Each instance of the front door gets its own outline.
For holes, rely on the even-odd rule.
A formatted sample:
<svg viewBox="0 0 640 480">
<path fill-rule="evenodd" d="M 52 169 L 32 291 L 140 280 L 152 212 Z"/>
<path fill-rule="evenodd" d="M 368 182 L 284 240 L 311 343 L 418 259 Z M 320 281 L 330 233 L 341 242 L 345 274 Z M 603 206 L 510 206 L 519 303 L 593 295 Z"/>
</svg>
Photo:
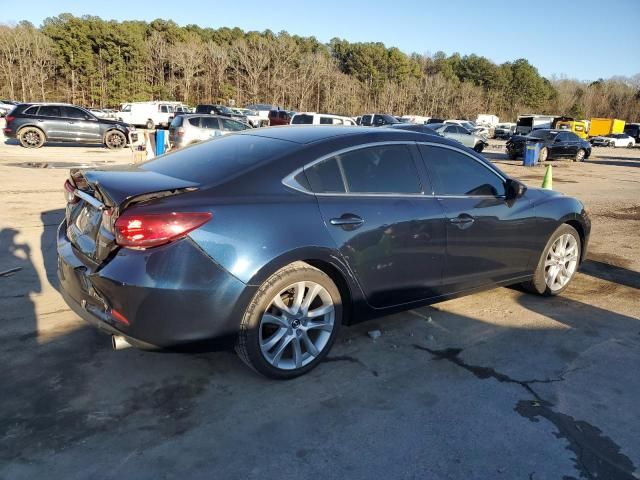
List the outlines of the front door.
<svg viewBox="0 0 640 480">
<path fill-rule="evenodd" d="M 444 214 L 441 206 L 434 196 L 422 194 L 431 188 L 424 185 L 425 180 L 418 172 L 416 161 L 418 153 L 414 144 L 381 144 L 377 146 L 354 149 L 335 155 L 304 169 L 317 198 L 323 219 L 337 247 L 357 278 L 369 304 L 378 309 L 424 299 L 439 295 L 445 250 Z"/>
<path fill-rule="evenodd" d="M 65 106 L 63 111 L 67 125 L 67 139 L 83 143 L 90 143 L 101 144 L 103 140 L 100 129 L 99 123 L 96 118 L 81 109 L 75 107 Z"/>
<path fill-rule="evenodd" d="M 449 294 L 530 274 L 534 270 L 532 242 L 536 234 L 536 222 L 527 199 L 522 197 L 512 202 L 506 202 L 504 179 L 488 165 L 464 151 L 450 147 L 431 145 L 420 145 L 420 151 L 435 184 L 435 195 L 443 207 L 446 216 L 447 254 L 443 277 L 443 287 Z"/>
</svg>

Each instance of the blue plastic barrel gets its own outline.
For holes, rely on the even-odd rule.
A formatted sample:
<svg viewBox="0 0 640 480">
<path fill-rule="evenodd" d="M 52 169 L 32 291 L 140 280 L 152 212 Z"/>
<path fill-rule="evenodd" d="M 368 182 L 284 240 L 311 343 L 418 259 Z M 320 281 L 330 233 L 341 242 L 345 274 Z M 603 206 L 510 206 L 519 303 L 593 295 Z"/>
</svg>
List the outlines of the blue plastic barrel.
<svg viewBox="0 0 640 480">
<path fill-rule="evenodd" d="M 525 144 L 525 149 L 523 157 L 523 166 L 532 166 L 537 165 L 540 151 L 540 144 L 532 142 Z"/>
<path fill-rule="evenodd" d="M 156 137 L 155 150 L 156 157 L 165 153 L 165 134 L 166 134 L 165 130 L 157 129 L 155 133 Z"/>
</svg>

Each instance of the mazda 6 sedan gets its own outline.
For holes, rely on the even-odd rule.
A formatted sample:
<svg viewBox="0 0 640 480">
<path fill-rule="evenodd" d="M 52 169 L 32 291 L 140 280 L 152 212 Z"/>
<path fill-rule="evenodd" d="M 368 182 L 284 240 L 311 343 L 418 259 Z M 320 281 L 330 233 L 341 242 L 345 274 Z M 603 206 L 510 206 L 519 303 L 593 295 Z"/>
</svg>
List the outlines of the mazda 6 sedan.
<svg viewBox="0 0 640 480">
<path fill-rule="evenodd" d="M 291 378 L 311 370 L 327 355 L 341 326 L 497 286 L 519 284 L 540 295 L 557 295 L 567 287 L 586 253 L 591 223 L 580 201 L 552 191 L 528 187 L 506 175 L 475 152 L 445 138 L 405 130 L 356 127 L 291 126 L 253 130 L 219 138 L 125 168 L 73 169 L 65 184 L 66 216 L 58 231 L 58 274 L 64 299 L 80 316 L 112 335 L 114 347 L 170 348 L 217 337 L 233 337 L 239 357 L 257 372 L 274 378 Z"/>
</svg>

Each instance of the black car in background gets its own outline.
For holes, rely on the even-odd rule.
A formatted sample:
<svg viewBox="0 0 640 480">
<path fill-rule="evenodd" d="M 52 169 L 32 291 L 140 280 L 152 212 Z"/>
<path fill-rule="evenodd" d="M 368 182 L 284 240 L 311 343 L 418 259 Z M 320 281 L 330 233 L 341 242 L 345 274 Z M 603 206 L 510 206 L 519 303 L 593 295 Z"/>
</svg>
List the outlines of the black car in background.
<svg viewBox="0 0 640 480">
<path fill-rule="evenodd" d="M 226 117 L 243 122 L 244 123 L 248 123 L 247 117 L 244 115 L 238 114 L 234 112 L 229 108 L 222 105 L 206 104 L 197 105 L 194 113 L 201 114 L 212 114 Z"/>
<path fill-rule="evenodd" d="M 40 104 L 34 103 L 27 103 L 16 106 L 6 117 L 6 126 L 4 130 L 5 137 L 17 139 L 24 148 L 40 148 L 47 142 L 63 142 L 93 144 L 102 144 L 111 149 L 123 148 L 130 142 L 136 142 L 138 138 L 135 127 L 120 121 L 97 117 L 85 109 L 74 105 L 47 103 Z"/>
<path fill-rule="evenodd" d="M 634 138 L 636 145 L 640 145 L 640 123 L 630 123 L 626 125 L 624 129 L 624 133 Z"/>
<path fill-rule="evenodd" d="M 506 148 L 509 158 L 515 159 L 524 155 L 525 146 L 529 143 L 536 143 L 540 145 L 539 162 L 543 162 L 552 158 L 571 158 L 575 161 L 579 162 L 589 157 L 591 153 L 591 144 L 574 133 L 562 130 L 540 129 L 532 131 L 529 135 L 524 136 L 520 135 L 514 135 L 506 142 Z"/>
<path fill-rule="evenodd" d="M 585 258 L 591 223 L 580 201 L 553 191 L 528 187 L 506 175 L 482 156 L 445 138 L 393 128 L 357 128 L 300 126 L 250 130 L 204 142 L 137 165 L 73 170 L 65 185 L 68 205 L 57 236 L 59 289 L 71 308 L 83 318 L 112 334 L 116 349 L 128 345 L 169 347 L 217 337 L 233 337 L 239 357 L 257 372 L 276 378 L 291 378 L 309 371 L 327 355 L 342 324 L 349 324 L 501 285 L 521 284 L 534 293 L 550 296 L 562 293 Z"/>
</svg>

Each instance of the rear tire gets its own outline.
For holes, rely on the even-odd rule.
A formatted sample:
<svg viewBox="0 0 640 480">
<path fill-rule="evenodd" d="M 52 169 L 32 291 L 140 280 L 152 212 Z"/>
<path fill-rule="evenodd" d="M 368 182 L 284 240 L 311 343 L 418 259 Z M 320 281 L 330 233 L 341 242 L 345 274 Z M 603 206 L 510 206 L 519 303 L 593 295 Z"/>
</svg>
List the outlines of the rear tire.
<svg viewBox="0 0 640 480">
<path fill-rule="evenodd" d="M 104 141 L 105 146 L 110 149 L 120 149 L 125 147 L 127 142 L 126 136 L 121 131 L 113 130 L 106 133 Z"/>
<path fill-rule="evenodd" d="M 635 145 L 631 142 L 629 142 L 627 146 L 627 148 L 631 148 Z"/>
<path fill-rule="evenodd" d="M 279 379 L 289 379 L 302 375 L 315 367 L 324 359 L 334 342 L 342 320 L 342 304 L 339 290 L 329 276 L 323 272 L 303 262 L 295 262 L 278 271 L 263 283 L 247 308 L 243 317 L 235 349 L 241 359 L 250 367 L 257 372 L 268 377 Z"/>
<path fill-rule="evenodd" d="M 556 229 L 549 239 L 541 255 L 532 280 L 521 284 L 529 292 L 544 296 L 554 296 L 560 294 L 567 288 L 576 272 L 581 258 L 581 243 L 579 234 L 574 228 L 567 224 L 563 224 Z M 562 244 L 564 239 L 568 242 L 563 248 Z"/>
<path fill-rule="evenodd" d="M 27 148 L 39 148 L 43 146 L 46 140 L 44 132 L 38 128 L 34 127 L 27 127 L 20 130 L 18 137 L 20 143 L 22 147 Z"/>
<path fill-rule="evenodd" d="M 151 119 L 149 119 L 146 123 L 145 125 L 146 129 L 151 130 L 155 129 L 155 124 L 153 120 Z"/>
<path fill-rule="evenodd" d="M 482 152 L 484 148 L 484 144 L 480 143 L 479 143 L 474 146 L 473 150 L 477 152 L 477 153 L 481 153 Z"/>
</svg>

